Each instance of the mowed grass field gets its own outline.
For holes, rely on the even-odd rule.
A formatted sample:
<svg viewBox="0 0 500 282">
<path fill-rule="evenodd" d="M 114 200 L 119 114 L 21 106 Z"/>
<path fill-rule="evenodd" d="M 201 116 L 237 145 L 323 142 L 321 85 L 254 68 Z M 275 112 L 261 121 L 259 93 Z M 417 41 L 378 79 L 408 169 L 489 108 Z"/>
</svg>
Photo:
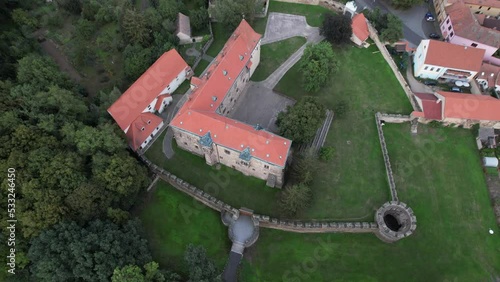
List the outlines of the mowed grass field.
<svg viewBox="0 0 500 282">
<path fill-rule="evenodd" d="M 370 48 L 361 49 L 350 46 L 333 49 L 338 61 L 339 69 L 336 73 L 332 75 L 326 86 L 316 93 L 307 93 L 301 88 L 302 77 L 299 67 L 300 61 L 282 78 L 275 90 L 298 100 L 305 96 L 317 97 L 326 107 L 333 110 L 336 115 L 330 128 L 325 145 L 334 147 L 336 151 L 335 157 L 327 164 L 323 163 L 312 185 L 314 196 L 311 207 L 299 217 L 319 219 L 326 218 L 340 220 L 367 220 L 372 219 L 373 213 L 381 204 L 389 199 L 390 195 L 385 173 L 385 169 L 375 124 L 374 116 L 377 111 L 384 112 L 409 114 L 412 108 L 402 89 L 387 63 L 379 53 L 374 44 Z M 344 111 L 336 110 L 343 104 Z"/>
<path fill-rule="evenodd" d="M 252 81 L 260 81 L 264 80 L 278 68 L 282 64 L 296 51 L 302 46 L 306 43 L 306 39 L 302 37 L 294 37 L 281 41 L 261 46 L 260 62 L 258 66 L 253 74 L 251 78 Z"/>
<path fill-rule="evenodd" d="M 253 209 L 256 213 L 277 215 L 278 209 L 275 203 L 279 190 L 265 186 L 265 181 L 252 177 L 248 177 L 237 171 L 228 167 L 222 165 L 219 171 L 213 166 L 208 166 L 203 158 L 178 148 L 174 139 L 173 144 L 175 154 L 172 159 L 166 159 L 162 151 L 162 145 L 166 130 L 148 150 L 145 155 L 148 159 L 188 182 L 209 193 L 213 196 L 236 208 L 247 207 Z"/>
<path fill-rule="evenodd" d="M 491 281 L 500 278 L 500 233 L 491 206 L 474 138 L 469 130 L 448 128 L 435 129 L 419 125 L 419 135 L 411 136 L 409 124 L 386 124 L 384 130 L 400 200 L 410 205 L 417 216 L 417 230 L 413 235 L 393 244 L 383 243 L 371 234 L 328 234 L 314 235 L 294 234 L 273 230 L 261 229 L 259 241 L 249 252 L 250 256 L 242 271 L 242 281 Z M 495 235 L 489 235 L 489 228 L 494 229 Z"/>
<path fill-rule="evenodd" d="M 226 260 L 226 256 L 229 252 L 231 244 L 227 234 L 227 229 L 221 222 L 219 213 L 201 204 L 197 204 L 192 198 L 187 196 L 174 188 L 165 182 L 159 181 L 152 197 L 152 199 L 141 212 L 140 216 L 146 231 L 146 235 L 155 260 L 163 267 L 187 274 L 188 270 L 183 258 L 186 247 L 190 244 L 205 246 L 208 256 L 216 262 L 218 267 L 222 270 Z"/>
</svg>

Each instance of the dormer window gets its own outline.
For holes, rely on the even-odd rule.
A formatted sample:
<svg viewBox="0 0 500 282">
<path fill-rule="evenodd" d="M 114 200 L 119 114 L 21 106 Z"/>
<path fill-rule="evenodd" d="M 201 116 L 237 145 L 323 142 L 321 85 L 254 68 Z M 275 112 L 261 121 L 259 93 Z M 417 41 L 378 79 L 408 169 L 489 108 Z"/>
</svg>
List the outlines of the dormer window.
<svg viewBox="0 0 500 282">
<path fill-rule="evenodd" d="M 228 73 L 226 70 L 223 70 L 223 74 L 225 77 Z"/>
<path fill-rule="evenodd" d="M 151 122 L 151 120 L 149 120 L 148 119 L 147 124 L 150 124 Z"/>
<path fill-rule="evenodd" d="M 143 127 L 142 126 L 141 131 L 144 131 L 145 129 L 145 127 Z"/>
</svg>

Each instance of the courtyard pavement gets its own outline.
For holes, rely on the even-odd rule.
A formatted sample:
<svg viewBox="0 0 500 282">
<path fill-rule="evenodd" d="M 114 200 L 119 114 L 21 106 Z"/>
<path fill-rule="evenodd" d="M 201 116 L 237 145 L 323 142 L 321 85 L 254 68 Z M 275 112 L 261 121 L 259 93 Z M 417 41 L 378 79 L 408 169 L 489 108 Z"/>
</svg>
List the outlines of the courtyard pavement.
<svg viewBox="0 0 500 282">
<path fill-rule="evenodd" d="M 286 110 L 286 107 L 296 102 L 292 99 L 274 92 L 273 89 L 291 67 L 297 63 L 302 56 L 307 44 L 314 43 L 318 43 L 325 38 L 319 34 L 319 29 L 308 26 L 304 16 L 293 15 L 277 13 L 270 13 L 262 43 L 263 45 L 283 40 L 297 36 L 301 36 L 306 38 L 307 42 L 294 53 L 265 80 L 260 82 L 249 82 L 244 92 L 239 98 L 234 107 L 231 111 L 229 117 L 246 123 L 254 126 L 258 124 L 270 132 L 277 133 L 278 129 L 275 124 L 277 116 L 280 112 Z"/>
</svg>

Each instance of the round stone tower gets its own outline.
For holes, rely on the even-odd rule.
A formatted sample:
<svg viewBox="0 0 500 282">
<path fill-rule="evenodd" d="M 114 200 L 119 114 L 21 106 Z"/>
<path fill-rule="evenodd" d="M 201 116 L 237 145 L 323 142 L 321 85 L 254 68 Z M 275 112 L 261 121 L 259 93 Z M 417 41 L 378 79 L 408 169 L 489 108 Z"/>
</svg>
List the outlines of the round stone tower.
<svg viewBox="0 0 500 282">
<path fill-rule="evenodd" d="M 397 201 L 391 201 L 384 204 L 378 209 L 375 215 L 375 220 L 378 225 L 378 230 L 376 233 L 377 237 L 385 242 L 391 243 L 411 235 L 415 230 L 417 221 L 412 209 L 404 203 Z"/>
</svg>

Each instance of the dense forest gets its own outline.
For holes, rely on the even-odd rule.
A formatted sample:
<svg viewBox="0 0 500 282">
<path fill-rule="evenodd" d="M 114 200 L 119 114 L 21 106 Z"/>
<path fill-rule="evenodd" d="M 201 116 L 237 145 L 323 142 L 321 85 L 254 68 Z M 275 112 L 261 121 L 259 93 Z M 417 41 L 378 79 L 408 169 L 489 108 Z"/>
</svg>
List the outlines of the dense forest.
<svg viewBox="0 0 500 282">
<path fill-rule="evenodd" d="M 184 8 L 182 3 L 174 0 L 139 1 L 58 0 L 53 2 L 38 0 L 10 1 L 0 2 L 0 96 L 0 166 L 4 176 L 15 169 L 15 176 L 11 182 L 1 181 L 2 200 L 15 193 L 15 201 L 1 201 L 0 213 L 3 219 L 15 219 L 15 246 L 5 244 L 10 235 L 7 220 L 1 220 L 1 241 L 2 265 L 7 265 L 6 256 L 15 248 L 15 276 L 2 272 L 1 281 L 180 281 L 181 277 L 154 262 L 143 234 L 141 223 L 130 211 L 151 181 L 148 171 L 128 148 L 122 131 L 114 124 L 106 110 L 117 97 L 162 53 L 178 46 L 173 32 L 175 15 Z M 59 45 L 75 69 L 81 74 L 88 68 L 111 83 L 90 86 L 67 75 L 40 46 L 47 38 L 66 29 L 71 35 Z M 198 274 L 204 263 L 211 267 L 202 250 L 192 247 L 186 255 L 186 265 L 194 265 Z M 205 8 L 192 13 L 200 13 L 200 22 L 206 22 L 207 17 Z"/>
</svg>

